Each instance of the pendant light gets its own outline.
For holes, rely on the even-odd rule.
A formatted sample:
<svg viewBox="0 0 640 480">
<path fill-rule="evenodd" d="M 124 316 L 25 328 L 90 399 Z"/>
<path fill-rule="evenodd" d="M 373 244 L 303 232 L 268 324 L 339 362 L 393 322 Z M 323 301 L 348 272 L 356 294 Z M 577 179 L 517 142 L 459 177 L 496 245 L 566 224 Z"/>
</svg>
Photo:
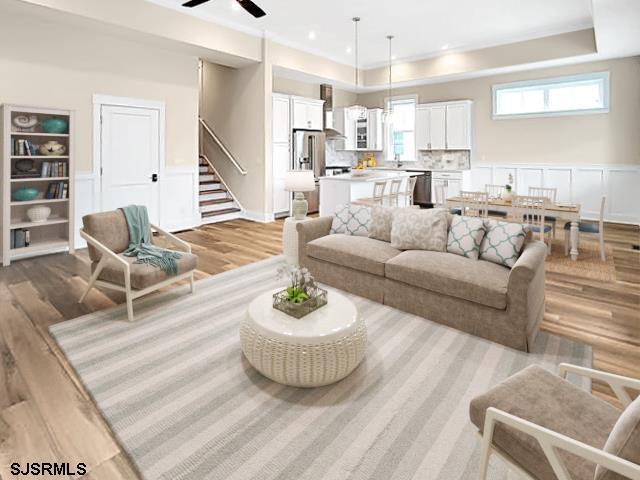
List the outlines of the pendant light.
<svg viewBox="0 0 640 480">
<path fill-rule="evenodd" d="M 355 51 L 354 58 L 355 88 L 357 94 L 359 85 L 359 67 L 358 62 L 359 60 L 358 27 L 361 18 L 356 16 L 352 18 L 354 25 L 354 39 L 355 37 L 354 43 Z"/>
<path fill-rule="evenodd" d="M 389 44 L 389 51 L 388 74 L 388 101 L 385 106 L 384 113 L 384 118 L 385 122 L 389 125 L 393 122 L 393 110 L 391 105 L 392 97 L 392 63 L 393 59 L 392 54 L 392 41 L 394 37 L 393 35 L 388 35 L 387 37 Z"/>
</svg>

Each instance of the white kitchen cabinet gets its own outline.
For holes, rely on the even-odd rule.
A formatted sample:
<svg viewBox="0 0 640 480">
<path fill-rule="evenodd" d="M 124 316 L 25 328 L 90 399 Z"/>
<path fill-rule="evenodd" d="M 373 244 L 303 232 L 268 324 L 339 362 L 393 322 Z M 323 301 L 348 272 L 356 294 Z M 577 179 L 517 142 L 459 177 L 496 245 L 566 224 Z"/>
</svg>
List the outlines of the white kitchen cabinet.
<svg viewBox="0 0 640 480">
<path fill-rule="evenodd" d="M 273 137 L 272 139 L 273 143 L 287 143 L 289 142 L 291 130 L 290 125 L 290 103 L 289 96 L 273 94 L 273 104 L 272 121 L 273 126 L 272 133 Z"/>
<path fill-rule="evenodd" d="M 460 102 L 446 105 L 446 150 L 466 150 L 471 149 L 471 106 L 470 102 Z"/>
<path fill-rule="evenodd" d="M 290 193 L 284 190 L 285 175 L 290 168 L 290 148 L 288 143 L 274 143 L 272 153 L 273 177 L 273 214 L 288 213 L 290 208 Z"/>
<path fill-rule="evenodd" d="M 471 120 L 471 101 L 459 101 L 457 102 L 443 102 L 432 104 L 420 104 L 416 110 L 416 150 L 471 150 L 471 133 L 472 129 Z"/>
<path fill-rule="evenodd" d="M 446 149 L 446 106 L 438 106 L 430 107 L 430 119 L 428 128 L 428 132 L 430 140 L 430 150 L 442 150 Z"/>
<path fill-rule="evenodd" d="M 449 171 L 435 172 L 432 173 L 432 201 L 435 201 L 437 193 L 436 192 L 437 187 L 444 187 L 445 198 L 447 198 L 459 196 L 462 190 L 463 178 L 462 172 L 458 171 Z"/>
<path fill-rule="evenodd" d="M 383 140 L 384 136 L 383 131 L 383 122 L 382 118 L 383 110 L 379 108 L 367 109 L 367 149 L 370 151 L 383 151 Z"/>
<path fill-rule="evenodd" d="M 291 124 L 293 129 L 323 130 L 323 107 L 324 101 L 300 97 L 291 96 Z"/>
<path fill-rule="evenodd" d="M 284 180 L 287 172 L 290 168 L 291 144 L 291 124 L 290 120 L 291 110 L 291 103 L 289 95 L 273 94 L 272 99 L 273 110 L 272 117 L 272 163 L 273 213 L 276 215 L 290 212 L 290 193 L 284 190 Z"/>
<path fill-rule="evenodd" d="M 446 105 L 420 105 L 416 110 L 416 150 L 444 150 L 446 147 Z"/>
</svg>

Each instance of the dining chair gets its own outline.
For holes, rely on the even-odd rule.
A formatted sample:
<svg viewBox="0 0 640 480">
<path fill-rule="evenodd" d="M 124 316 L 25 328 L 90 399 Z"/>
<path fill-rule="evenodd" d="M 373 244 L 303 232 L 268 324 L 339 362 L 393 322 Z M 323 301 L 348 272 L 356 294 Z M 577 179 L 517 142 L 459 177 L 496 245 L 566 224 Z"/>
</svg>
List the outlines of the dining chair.
<svg viewBox="0 0 640 480">
<path fill-rule="evenodd" d="M 604 214 L 605 210 L 606 196 L 603 196 L 601 200 L 599 219 L 598 223 L 591 223 L 579 222 L 578 227 L 580 233 L 591 234 L 598 235 L 600 250 L 601 260 L 606 262 L 606 257 L 604 239 Z M 565 255 L 569 255 L 571 222 L 567 222 L 564 227 L 565 235 Z"/>
<path fill-rule="evenodd" d="M 529 187 L 528 192 L 528 196 L 534 196 L 543 197 L 547 199 L 550 204 L 555 205 L 557 200 L 557 188 L 537 187 Z M 556 234 L 556 217 L 547 215 L 544 220 L 552 227 L 552 236 L 555 240 Z"/>
<path fill-rule="evenodd" d="M 408 178 L 406 183 L 405 190 L 399 193 L 400 196 L 404 197 L 407 206 L 414 206 L 414 200 L 413 196 L 415 187 L 417 181 L 417 177 L 413 176 Z"/>
<path fill-rule="evenodd" d="M 513 208 L 516 222 L 525 222 L 534 234 L 537 233 L 540 240 L 544 242 L 547 235 L 551 233 L 552 227 L 546 224 L 544 220 L 547 200 L 545 197 L 533 196 L 515 196 L 512 201 Z M 549 238 L 547 243 L 548 247 L 548 254 L 551 250 L 551 238 Z"/>
<path fill-rule="evenodd" d="M 394 179 L 389 182 L 390 185 L 389 194 L 384 197 L 384 200 L 386 200 L 386 204 L 390 206 L 399 206 L 399 200 L 400 188 L 402 183 L 402 179 L 400 178 L 398 179 Z"/>
<path fill-rule="evenodd" d="M 462 199 L 462 214 L 466 216 L 475 217 L 487 218 L 488 214 L 488 195 L 486 192 L 468 191 L 461 191 L 460 196 Z"/>
<path fill-rule="evenodd" d="M 496 199 L 502 199 L 503 194 L 506 190 L 504 185 L 485 184 L 485 191 L 487 194 L 489 200 Z M 507 217 L 507 212 L 498 210 L 488 209 L 488 216 L 493 217 L 498 217 L 503 218 Z"/>
</svg>

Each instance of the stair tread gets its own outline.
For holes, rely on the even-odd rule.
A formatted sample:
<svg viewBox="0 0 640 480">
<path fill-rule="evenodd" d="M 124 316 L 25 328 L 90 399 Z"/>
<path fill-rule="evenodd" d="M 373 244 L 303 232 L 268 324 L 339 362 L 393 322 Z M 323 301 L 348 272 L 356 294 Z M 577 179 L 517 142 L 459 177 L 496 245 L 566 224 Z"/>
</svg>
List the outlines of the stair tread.
<svg viewBox="0 0 640 480">
<path fill-rule="evenodd" d="M 226 214 L 231 213 L 239 212 L 242 210 L 239 208 L 227 208 L 229 209 L 224 209 L 205 212 L 201 212 L 201 216 L 204 217 L 208 217 Z"/>
<path fill-rule="evenodd" d="M 207 192 L 207 194 L 216 193 L 226 193 L 227 191 L 226 189 L 222 188 L 218 188 L 216 189 L 204 190 L 200 191 L 200 194 L 202 194 L 205 192 Z"/>
<path fill-rule="evenodd" d="M 205 181 L 199 181 L 200 185 L 204 185 L 211 184 L 222 183 L 218 180 L 207 180 Z"/>
<path fill-rule="evenodd" d="M 233 198 L 223 198 L 219 199 L 216 199 L 200 201 L 200 206 L 213 205 L 224 203 L 233 202 Z"/>
</svg>

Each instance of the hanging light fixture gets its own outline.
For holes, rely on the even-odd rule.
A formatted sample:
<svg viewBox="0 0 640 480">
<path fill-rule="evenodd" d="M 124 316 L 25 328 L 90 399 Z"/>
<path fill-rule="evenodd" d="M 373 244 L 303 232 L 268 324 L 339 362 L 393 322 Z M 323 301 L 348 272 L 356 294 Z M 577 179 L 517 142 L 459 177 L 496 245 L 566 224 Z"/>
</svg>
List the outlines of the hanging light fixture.
<svg viewBox="0 0 640 480">
<path fill-rule="evenodd" d="M 353 17 L 352 20 L 354 24 L 354 81 L 356 92 L 357 93 L 359 85 L 359 67 L 358 63 L 359 59 L 358 28 L 358 25 L 360 21 L 360 17 Z"/>
<path fill-rule="evenodd" d="M 386 103 L 385 108 L 383 114 L 384 120 L 389 126 L 393 120 L 393 109 L 391 104 L 392 100 L 392 64 L 393 60 L 392 53 L 392 41 L 394 37 L 393 35 L 388 35 L 387 37 L 389 44 L 389 51 L 388 74 L 388 100 Z"/>
</svg>

